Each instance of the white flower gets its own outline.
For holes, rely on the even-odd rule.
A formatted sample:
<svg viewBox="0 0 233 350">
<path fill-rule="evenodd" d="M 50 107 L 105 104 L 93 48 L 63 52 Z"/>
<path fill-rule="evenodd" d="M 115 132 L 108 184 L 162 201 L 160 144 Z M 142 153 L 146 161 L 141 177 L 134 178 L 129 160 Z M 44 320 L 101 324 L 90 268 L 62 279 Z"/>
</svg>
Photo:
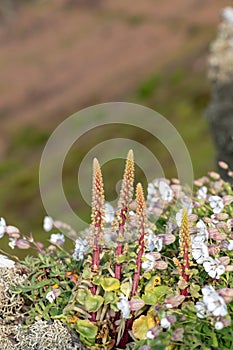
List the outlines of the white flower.
<svg viewBox="0 0 233 350">
<path fill-rule="evenodd" d="M 204 237 L 207 242 L 209 237 L 209 236 L 207 228 L 203 220 L 199 220 L 196 225 L 197 229 L 198 227 L 198 231 L 197 235 L 202 236 Z"/>
<path fill-rule="evenodd" d="M 215 324 L 215 328 L 216 330 L 220 330 L 224 328 L 224 326 L 223 322 L 219 321 L 218 320 Z"/>
<path fill-rule="evenodd" d="M 123 318 L 127 319 L 128 318 L 130 317 L 130 308 L 128 300 L 123 294 L 120 294 L 120 302 L 117 302 L 117 306 L 118 308 L 122 313 Z"/>
<path fill-rule="evenodd" d="M 43 225 L 44 230 L 47 232 L 51 231 L 51 230 L 53 227 L 54 219 L 53 221 L 52 217 L 48 216 L 45 216 L 44 220 Z"/>
<path fill-rule="evenodd" d="M 11 260 L 7 257 L 3 255 L 0 255 L 0 268 L 10 268 L 14 267 L 15 263 L 13 260 Z"/>
<path fill-rule="evenodd" d="M 142 268 L 146 270 L 146 271 L 150 271 L 154 268 L 155 264 L 155 256 L 153 254 L 149 253 L 145 254 L 144 256 L 146 260 L 142 262 Z"/>
<path fill-rule="evenodd" d="M 223 19 L 230 23 L 231 24 L 233 24 L 233 8 L 229 6 L 227 7 L 225 7 L 222 11 L 222 15 Z"/>
<path fill-rule="evenodd" d="M 202 186 L 202 187 L 198 189 L 197 194 L 197 198 L 202 201 L 204 201 L 206 199 L 207 195 L 207 188 L 206 186 Z"/>
<path fill-rule="evenodd" d="M 212 257 L 209 257 L 204 261 L 203 266 L 205 270 L 211 278 L 219 279 L 221 275 L 225 272 L 225 268 L 223 264 L 222 266 L 220 262 L 218 259 L 215 258 L 214 260 Z"/>
<path fill-rule="evenodd" d="M 58 233 L 56 234 L 51 234 L 50 238 L 50 242 L 53 244 L 62 246 L 64 244 L 65 240 L 65 238 L 63 234 Z"/>
<path fill-rule="evenodd" d="M 212 286 L 206 286 L 202 288 L 203 300 L 203 301 L 206 306 L 207 312 L 211 314 L 216 317 L 221 316 L 226 316 L 228 312 L 227 311 L 227 307 L 225 303 L 223 298 L 216 292 Z"/>
<path fill-rule="evenodd" d="M 209 197 L 209 201 L 210 205 L 213 210 L 213 211 L 215 214 L 219 213 L 223 210 L 224 206 L 223 199 L 221 197 L 214 195 Z"/>
<path fill-rule="evenodd" d="M 155 338 L 153 333 L 150 329 L 148 332 L 147 330 L 146 337 L 146 338 L 151 340 Z"/>
<path fill-rule="evenodd" d="M 6 227 L 6 222 L 4 218 L 0 218 L 0 237 L 1 239 L 4 235 Z"/>
<path fill-rule="evenodd" d="M 166 329 L 170 329 L 171 325 L 171 324 L 168 319 L 167 317 L 163 317 L 160 321 L 161 327 Z"/>
<path fill-rule="evenodd" d="M 229 244 L 228 244 L 227 248 L 229 251 L 233 250 L 233 240 L 229 240 Z"/>
<path fill-rule="evenodd" d="M 164 201 L 171 202 L 174 196 L 173 190 L 170 187 L 166 182 L 162 181 L 160 181 L 159 186 L 159 190 L 161 197 Z"/>
<path fill-rule="evenodd" d="M 55 302 L 54 301 L 60 294 L 61 293 L 59 289 L 53 289 L 53 290 L 47 293 L 46 295 L 46 299 L 51 303 Z"/>
<path fill-rule="evenodd" d="M 195 238 L 192 238 L 192 256 L 195 261 L 199 264 L 203 264 L 204 261 L 209 257 L 209 253 L 207 245 L 203 242 L 197 240 L 197 237 L 193 237 Z"/>
<path fill-rule="evenodd" d="M 196 310 L 197 312 L 196 314 L 198 318 L 204 318 L 206 314 L 206 304 L 205 306 L 204 302 L 197 302 L 195 305 Z"/>
<path fill-rule="evenodd" d="M 106 223 L 112 223 L 115 217 L 114 214 L 114 209 L 110 203 L 106 202 L 105 205 L 104 219 Z"/>
<path fill-rule="evenodd" d="M 148 229 L 149 235 L 148 235 L 146 244 L 148 249 L 152 252 L 152 250 L 153 252 L 156 248 L 158 252 L 162 250 L 163 243 L 163 239 L 162 238 L 157 236 L 151 229 Z"/>
<path fill-rule="evenodd" d="M 84 259 L 84 255 L 88 252 L 89 248 L 88 241 L 85 239 L 78 238 L 75 242 L 75 249 L 73 254 L 73 258 L 76 260 L 82 260 Z"/>
<path fill-rule="evenodd" d="M 15 248 L 17 239 L 15 238 L 11 238 L 10 236 L 9 241 L 8 245 L 9 245 L 11 249 L 14 249 Z"/>
</svg>

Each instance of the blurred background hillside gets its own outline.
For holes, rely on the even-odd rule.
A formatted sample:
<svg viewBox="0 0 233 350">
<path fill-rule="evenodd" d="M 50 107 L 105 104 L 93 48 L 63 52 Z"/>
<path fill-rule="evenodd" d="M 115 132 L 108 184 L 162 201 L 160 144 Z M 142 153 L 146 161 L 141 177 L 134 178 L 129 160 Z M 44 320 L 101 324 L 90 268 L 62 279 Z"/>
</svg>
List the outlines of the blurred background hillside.
<svg viewBox="0 0 233 350">
<path fill-rule="evenodd" d="M 209 44 L 215 38 L 221 10 L 225 6 L 229 5 L 229 1 L 220 0 L 146 0 L 140 1 L 118 0 L 56 0 L 38 1 L 0 0 L 0 170 L 0 215 L 6 218 L 8 223 L 16 225 L 27 233 L 31 230 L 36 233 L 41 233 L 42 218 L 45 214 L 39 194 L 38 173 L 40 158 L 47 139 L 56 126 L 73 113 L 85 107 L 103 102 L 116 101 L 133 102 L 148 106 L 162 114 L 174 125 L 182 136 L 188 148 L 193 162 L 195 178 L 214 168 L 214 148 L 204 115 L 210 99 L 210 88 L 206 75 Z M 83 212 L 85 218 L 89 209 L 79 199 L 76 181 L 76 171 L 78 164 L 89 149 L 106 138 L 106 134 L 114 136 L 117 130 L 109 127 L 108 130 L 97 130 L 80 140 L 82 153 L 71 150 L 64 166 L 64 185 L 67 197 L 74 210 Z M 167 177 L 176 176 L 174 166 L 163 149 L 158 145 L 157 154 Z M 147 135 L 125 130 L 125 135 L 132 133 L 134 138 L 150 147 L 150 140 Z M 120 163 L 116 168 L 114 182 L 120 179 L 124 163 Z M 107 193 L 111 187 L 111 183 L 106 181 Z M 111 173 L 113 164 L 105 171 Z"/>
</svg>

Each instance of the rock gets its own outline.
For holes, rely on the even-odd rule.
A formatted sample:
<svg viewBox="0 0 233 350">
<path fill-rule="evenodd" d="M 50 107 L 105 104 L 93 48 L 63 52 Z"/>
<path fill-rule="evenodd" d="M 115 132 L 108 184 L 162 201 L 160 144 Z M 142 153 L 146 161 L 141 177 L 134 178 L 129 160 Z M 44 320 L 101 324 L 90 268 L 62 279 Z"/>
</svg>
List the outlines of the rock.
<svg viewBox="0 0 233 350">
<path fill-rule="evenodd" d="M 219 26 L 217 36 L 210 49 L 208 75 L 212 88 L 212 99 L 207 112 L 207 117 L 217 150 L 217 161 L 224 161 L 228 163 L 231 169 L 233 169 L 233 20 L 233 8 L 229 7 L 222 11 L 222 21 Z M 224 179 L 233 183 L 233 178 L 228 175 L 226 170 L 219 168 L 219 171 Z"/>
</svg>

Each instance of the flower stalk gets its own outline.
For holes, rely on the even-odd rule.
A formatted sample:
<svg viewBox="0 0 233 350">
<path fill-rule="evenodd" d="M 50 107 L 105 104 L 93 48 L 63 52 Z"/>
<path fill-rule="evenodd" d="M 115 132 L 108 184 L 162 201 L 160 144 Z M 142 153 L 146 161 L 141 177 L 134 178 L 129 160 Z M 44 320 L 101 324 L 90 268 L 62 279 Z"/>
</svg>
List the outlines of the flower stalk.
<svg viewBox="0 0 233 350">
<path fill-rule="evenodd" d="M 133 152 L 131 149 L 128 153 L 126 163 L 122 184 L 120 194 L 118 205 L 118 212 L 117 216 L 118 228 L 118 233 L 116 253 L 116 257 L 120 256 L 123 251 L 123 244 L 125 227 L 130 204 L 132 200 L 133 194 L 134 172 L 134 161 Z M 115 267 L 115 278 L 120 280 L 121 278 L 122 264 L 116 262 Z"/>
<path fill-rule="evenodd" d="M 181 258 L 180 267 L 180 272 L 182 280 L 184 280 L 187 284 L 189 281 L 190 257 L 191 249 L 191 240 L 189 228 L 188 214 L 186 206 L 183 211 L 182 221 L 181 226 L 180 233 L 179 254 L 179 258 Z M 188 286 L 185 287 L 185 288 L 181 290 L 180 294 L 184 296 L 188 296 Z"/>
<path fill-rule="evenodd" d="M 91 225 L 93 229 L 94 234 L 93 251 L 91 267 L 92 272 L 96 273 L 99 271 L 100 259 L 100 255 L 102 248 L 101 242 L 103 233 L 103 228 L 104 206 L 104 195 L 103 180 L 100 166 L 98 160 L 95 158 L 93 161 L 93 177 L 92 200 L 92 208 L 91 221 L 92 219 Z M 91 289 L 92 294 L 96 294 L 96 286 L 92 286 Z"/>
<path fill-rule="evenodd" d="M 137 230 L 139 234 L 139 248 L 136 261 L 136 270 L 134 274 L 132 289 L 131 293 L 131 297 L 135 296 L 137 292 L 140 278 L 141 267 L 142 263 L 142 257 L 144 252 L 145 238 L 145 233 L 147 221 L 146 218 L 146 207 L 144 195 L 143 190 L 141 183 L 138 183 L 136 190 L 136 212 L 137 216 L 138 224 Z"/>
</svg>

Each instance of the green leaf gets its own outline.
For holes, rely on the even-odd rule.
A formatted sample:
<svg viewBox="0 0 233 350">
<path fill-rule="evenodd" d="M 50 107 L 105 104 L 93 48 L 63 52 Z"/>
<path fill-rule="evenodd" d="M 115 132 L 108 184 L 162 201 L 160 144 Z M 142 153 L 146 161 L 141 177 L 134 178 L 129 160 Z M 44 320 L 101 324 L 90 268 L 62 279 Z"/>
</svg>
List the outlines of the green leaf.
<svg viewBox="0 0 233 350">
<path fill-rule="evenodd" d="M 101 284 L 102 288 L 106 291 L 110 291 L 117 290 L 120 288 L 120 283 L 118 279 L 109 277 L 110 278 L 103 278 Z"/>
<path fill-rule="evenodd" d="M 77 324 L 77 331 L 80 335 L 81 336 L 90 340 L 95 339 L 96 336 L 98 331 L 98 327 L 93 324 L 93 323 L 88 320 L 83 320 L 79 319 L 76 324 Z"/>
<path fill-rule="evenodd" d="M 102 277 L 100 276 L 95 276 L 93 279 L 93 284 L 98 285 L 100 285 L 102 280 Z"/>
<path fill-rule="evenodd" d="M 116 263 L 121 264 L 125 262 L 126 260 L 126 255 L 124 254 L 122 254 L 116 257 Z"/>
<path fill-rule="evenodd" d="M 125 295 L 129 294 L 130 290 L 131 290 L 131 286 L 129 282 L 124 282 L 126 283 L 122 283 L 120 287 L 121 292 Z"/>
<path fill-rule="evenodd" d="M 87 289 L 79 289 L 76 294 L 77 301 L 81 304 L 84 305 L 85 303 L 86 298 L 89 296 L 91 296 L 91 292 Z"/>
<path fill-rule="evenodd" d="M 100 308 L 104 301 L 104 298 L 102 296 L 96 295 L 88 295 L 85 301 L 85 306 L 87 311 L 90 312 L 95 312 Z"/>
<path fill-rule="evenodd" d="M 149 305 L 153 305 L 157 303 L 158 299 L 158 298 L 155 292 L 151 289 L 152 290 L 148 290 L 145 294 L 142 295 L 142 299 L 145 303 L 145 304 Z"/>
<path fill-rule="evenodd" d="M 119 299 L 114 292 L 105 292 L 104 297 L 104 303 L 107 304 L 113 303 L 117 303 Z"/>
</svg>

